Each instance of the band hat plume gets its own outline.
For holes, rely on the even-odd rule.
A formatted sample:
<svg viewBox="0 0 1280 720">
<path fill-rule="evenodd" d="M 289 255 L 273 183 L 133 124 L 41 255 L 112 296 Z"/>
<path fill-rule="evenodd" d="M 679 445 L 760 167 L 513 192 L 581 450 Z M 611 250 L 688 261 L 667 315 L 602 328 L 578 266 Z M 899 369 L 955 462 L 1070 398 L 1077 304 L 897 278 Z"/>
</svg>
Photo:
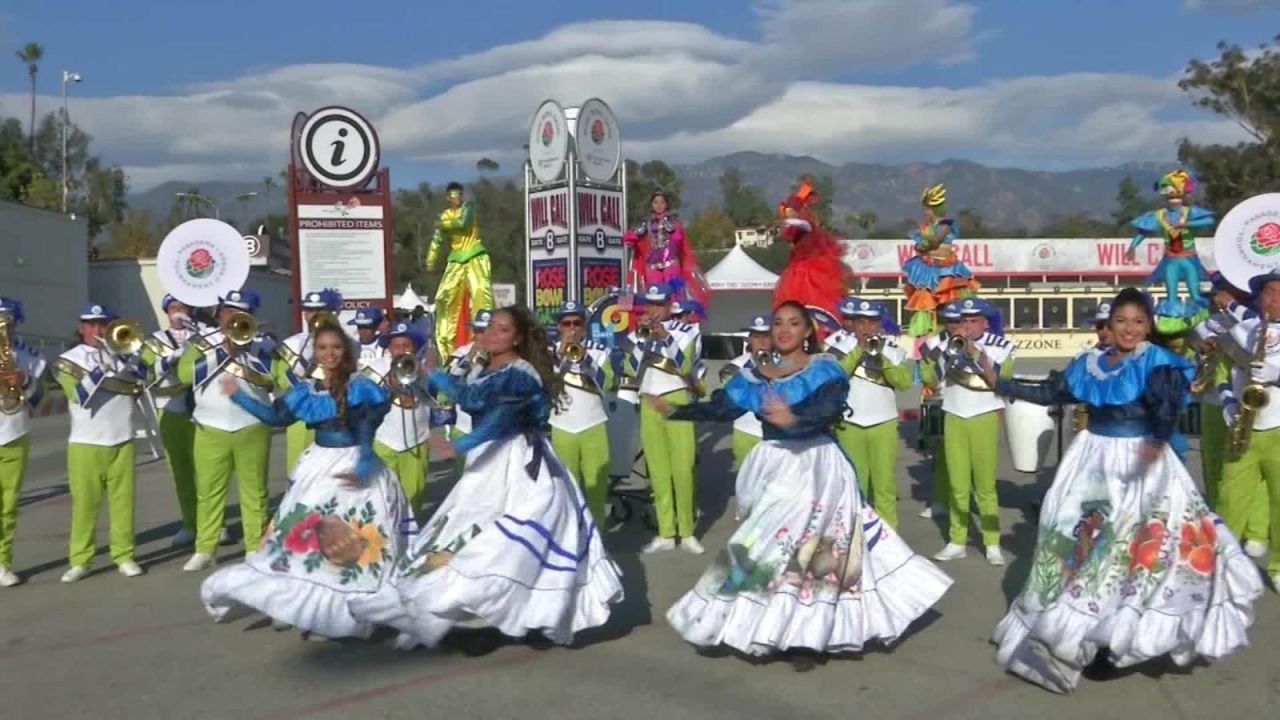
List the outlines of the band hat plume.
<svg viewBox="0 0 1280 720">
<path fill-rule="evenodd" d="M 301 304 L 302 309 L 310 311 L 325 311 L 336 312 L 341 309 L 342 301 L 342 295 L 335 289 L 327 288 L 322 290 L 310 292 L 305 295 Z"/>
</svg>

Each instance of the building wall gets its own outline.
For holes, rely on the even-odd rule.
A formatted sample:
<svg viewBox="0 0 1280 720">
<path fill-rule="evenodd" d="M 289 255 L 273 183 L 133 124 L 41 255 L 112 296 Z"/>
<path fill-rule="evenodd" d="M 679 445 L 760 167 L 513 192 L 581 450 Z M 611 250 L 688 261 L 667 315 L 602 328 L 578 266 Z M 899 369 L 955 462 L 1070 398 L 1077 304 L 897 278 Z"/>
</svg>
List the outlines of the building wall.
<svg viewBox="0 0 1280 720">
<path fill-rule="evenodd" d="M 11 203 L 0 203 L 0 293 L 20 300 L 24 306 L 25 322 L 18 332 L 33 343 L 46 346 L 46 352 L 52 352 L 60 342 L 70 341 L 74 328 L 74 318 L 86 302 L 88 295 L 87 225 L 84 220 L 56 212 L 37 209 Z"/>
<path fill-rule="evenodd" d="M 122 317 L 137 320 L 147 333 L 158 329 L 163 319 L 160 302 L 165 293 L 157 272 L 155 260 L 149 258 L 108 260 L 92 263 L 89 269 L 89 288 L 93 300 L 103 304 Z M 262 267 L 252 267 L 246 285 L 262 295 L 262 308 L 258 315 L 259 322 L 271 328 L 282 337 L 292 334 L 292 321 L 290 300 L 292 291 L 291 278 L 287 273 Z"/>
<path fill-rule="evenodd" d="M 773 244 L 773 236 L 768 232 L 767 228 L 739 228 L 735 230 L 735 243 L 740 246 L 745 247 L 767 247 Z"/>
</svg>

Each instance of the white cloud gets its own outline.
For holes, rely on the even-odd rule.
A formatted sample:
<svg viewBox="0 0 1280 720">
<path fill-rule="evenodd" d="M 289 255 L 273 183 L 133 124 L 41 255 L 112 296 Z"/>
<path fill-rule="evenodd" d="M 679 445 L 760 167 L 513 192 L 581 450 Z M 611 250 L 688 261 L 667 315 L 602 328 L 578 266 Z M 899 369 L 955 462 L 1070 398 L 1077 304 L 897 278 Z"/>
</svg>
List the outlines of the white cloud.
<svg viewBox="0 0 1280 720">
<path fill-rule="evenodd" d="M 1280 9 L 1280 0 L 1183 0 L 1184 9 L 1192 11 L 1198 11 L 1221 12 L 1231 14 L 1244 14 L 1262 11 Z"/>
<path fill-rule="evenodd" d="M 1236 130 L 1205 115 L 1191 123 L 1172 116 L 1190 114 L 1174 79 L 1120 74 L 1077 74 L 1016 78 L 958 89 L 879 86 L 834 82 L 863 70 L 966 61 L 974 55 L 976 8 L 958 0 L 758 0 L 753 6 L 760 32 L 755 40 L 732 38 L 691 23 L 613 20 L 564 25 L 540 37 L 416 67 L 396 68 L 351 64 L 307 64 L 264 69 L 171 95 L 72 98 L 72 118 L 94 136 L 96 150 L 125 167 L 136 190 L 168 180 L 251 178 L 274 173 L 287 162 L 289 129 L 294 113 L 335 103 L 356 108 L 377 126 L 388 161 L 454 162 L 468 168 L 483 155 L 512 166 L 519 162 L 531 111 L 547 96 L 572 105 L 594 96 L 604 98 L 619 115 L 628 156 L 683 162 L 740 150 L 809 154 L 833 162 L 853 160 L 905 161 L 959 157 L 1022 167 L 1083 166 L 1132 160 L 1169 158 L 1179 136 L 1235 140 Z M 0 95 L 0 113 L 26 117 L 27 95 Z M 56 98 L 42 97 L 41 112 L 58 107 Z"/>
</svg>

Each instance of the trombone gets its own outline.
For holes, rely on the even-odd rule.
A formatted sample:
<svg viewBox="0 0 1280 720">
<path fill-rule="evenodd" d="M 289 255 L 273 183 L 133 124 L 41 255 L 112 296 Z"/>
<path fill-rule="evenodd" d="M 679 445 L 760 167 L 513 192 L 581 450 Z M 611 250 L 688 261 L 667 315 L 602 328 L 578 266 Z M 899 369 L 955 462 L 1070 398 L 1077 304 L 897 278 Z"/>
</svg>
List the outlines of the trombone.
<svg viewBox="0 0 1280 720">
<path fill-rule="evenodd" d="M 250 345 L 256 340 L 258 332 L 258 323 L 255 317 L 248 312 L 237 311 L 222 322 L 220 328 L 229 341 L 237 347 L 244 347 Z"/>
<path fill-rule="evenodd" d="M 136 321 L 119 319 L 111 322 L 107 327 L 104 334 L 100 339 L 102 344 L 112 354 L 118 356 L 133 356 L 139 353 L 143 344 L 141 327 Z"/>
<path fill-rule="evenodd" d="M 396 384 L 406 387 L 416 384 L 421 377 L 420 365 L 415 354 L 406 352 L 392 357 L 390 373 Z"/>
<path fill-rule="evenodd" d="M 318 311 L 311 314 L 307 322 L 309 335 L 314 335 L 323 327 L 327 325 L 340 325 L 338 318 L 333 313 L 326 311 Z"/>
<path fill-rule="evenodd" d="M 13 315 L 4 312 L 0 317 L 0 371 L 10 372 L 18 368 L 17 361 L 12 349 L 12 330 L 15 325 Z M 23 410 L 27 400 L 22 387 L 19 383 L 6 383 L 0 389 L 0 413 L 7 415 L 14 415 Z"/>
</svg>

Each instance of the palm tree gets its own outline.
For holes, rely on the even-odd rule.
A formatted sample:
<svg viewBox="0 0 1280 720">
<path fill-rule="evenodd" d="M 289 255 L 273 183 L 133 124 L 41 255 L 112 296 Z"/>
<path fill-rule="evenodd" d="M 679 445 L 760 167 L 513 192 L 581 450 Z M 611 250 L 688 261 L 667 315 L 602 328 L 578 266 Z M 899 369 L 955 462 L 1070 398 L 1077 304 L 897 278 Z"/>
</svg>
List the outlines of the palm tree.
<svg viewBox="0 0 1280 720">
<path fill-rule="evenodd" d="M 34 158 L 35 150 L 36 129 L 35 125 L 36 105 L 36 84 L 38 69 L 38 64 L 41 60 L 44 52 L 42 46 L 37 43 L 27 43 L 16 55 L 27 67 L 31 84 L 31 102 L 29 131 L 30 137 L 30 153 Z"/>
</svg>

